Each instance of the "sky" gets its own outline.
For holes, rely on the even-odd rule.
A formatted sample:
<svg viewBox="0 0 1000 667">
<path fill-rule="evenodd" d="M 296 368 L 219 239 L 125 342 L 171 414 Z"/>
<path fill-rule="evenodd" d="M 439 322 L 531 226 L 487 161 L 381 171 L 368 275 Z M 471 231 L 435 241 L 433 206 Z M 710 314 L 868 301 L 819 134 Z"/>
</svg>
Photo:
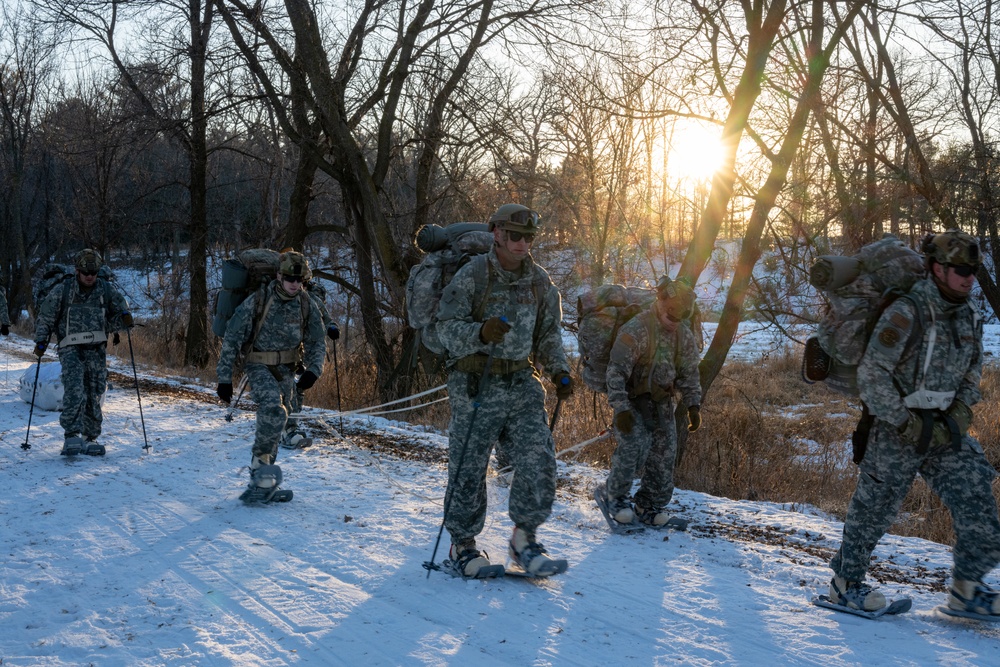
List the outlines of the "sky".
<svg viewBox="0 0 1000 667">
<path fill-rule="evenodd" d="M 62 435 L 57 412 L 36 410 L 27 431 L 29 406 L 18 394 L 19 379 L 30 366 L 28 339 L 0 337 L 0 463 L 7 491 L 0 498 L 0 663 L 3 667 L 377 665 L 1000 665 L 1000 625 L 953 619 L 937 612 L 951 565 L 950 548 L 924 540 L 886 536 L 875 551 L 881 589 L 888 597 L 911 596 L 914 609 L 903 616 L 869 620 L 812 606 L 809 598 L 826 590 L 831 573 L 826 564 L 839 542 L 842 524 L 808 507 L 730 500 L 678 489 L 670 509 L 693 522 L 687 533 L 610 534 L 589 493 L 606 473 L 583 464 L 559 462 L 559 488 L 552 516 L 537 535 L 552 554 L 570 562 L 567 573 L 547 580 L 466 581 L 423 569 L 433 550 L 443 514 L 445 434 L 375 417 L 342 418 L 310 407 L 307 425 L 317 441 L 310 449 L 279 453 L 285 484 L 296 496 L 288 503 L 248 508 L 237 499 L 247 481 L 254 413 L 237 410 L 231 423 L 209 387 L 191 386 L 140 367 L 141 377 L 157 382 L 142 394 L 142 419 L 134 386 L 123 382 L 132 368 L 111 359 L 112 385 L 105 397 L 104 457 L 60 457 Z M 506 512 L 507 490 L 489 477 L 489 516 L 479 542 L 495 562 L 505 562 L 505 546 L 512 527 Z M 395 441 L 399 455 L 366 443 Z M 741 339 L 744 351 L 757 346 L 751 335 Z M 1000 587 L 1000 572 L 993 571 L 986 581 Z M 436 558 L 442 559 L 448 544 L 446 532 Z M 144 453 L 143 425 L 152 449 Z"/>
</svg>

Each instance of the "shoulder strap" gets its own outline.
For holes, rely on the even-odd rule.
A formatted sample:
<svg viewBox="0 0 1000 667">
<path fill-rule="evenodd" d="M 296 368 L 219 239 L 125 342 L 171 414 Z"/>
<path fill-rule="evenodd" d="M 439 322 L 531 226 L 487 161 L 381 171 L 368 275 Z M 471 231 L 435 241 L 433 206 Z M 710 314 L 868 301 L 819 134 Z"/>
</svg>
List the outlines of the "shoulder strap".
<svg viewBox="0 0 1000 667">
<path fill-rule="evenodd" d="M 483 296 L 472 312 L 473 320 L 477 322 L 483 321 L 487 302 L 492 292 L 494 283 L 493 273 L 486 254 L 476 255 L 471 261 L 473 262 L 473 274 L 476 294 L 482 292 Z"/>
<path fill-rule="evenodd" d="M 252 350 L 260 331 L 265 318 L 273 302 L 274 294 L 266 294 L 266 287 L 261 287 L 251 296 L 255 299 L 255 303 L 253 323 L 253 332 L 250 338 L 241 348 L 244 353 Z"/>
</svg>

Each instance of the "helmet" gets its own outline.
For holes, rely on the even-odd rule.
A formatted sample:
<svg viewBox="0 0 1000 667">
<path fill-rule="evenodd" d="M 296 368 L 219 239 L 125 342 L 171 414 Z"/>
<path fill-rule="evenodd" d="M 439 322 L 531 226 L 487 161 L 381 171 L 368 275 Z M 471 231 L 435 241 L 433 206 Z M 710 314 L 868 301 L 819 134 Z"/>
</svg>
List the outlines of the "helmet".
<svg viewBox="0 0 1000 667">
<path fill-rule="evenodd" d="M 968 233 L 953 228 L 941 233 L 925 237 L 922 244 L 922 250 L 927 259 L 942 265 L 978 267 L 982 261 L 978 241 Z"/>
<path fill-rule="evenodd" d="M 306 258 L 301 253 L 294 251 L 287 251 L 280 254 L 279 265 L 279 272 L 283 275 L 295 277 L 301 277 L 304 281 L 312 277 Z"/>
<path fill-rule="evenodd" d="M 535 234 L 540 230 L 540 217 L 538 213 L 520 204 L 511 203 L 500 206 L 489 218 L 488 224 L 490 232 L 497 227 L 504 230 Z"/>
<path fill-rule="evenodd" d="M 658 282 L 656 288 L 657 296 L 673 319 L 680 320 L 690 318 L 694 303 L 694 291 L 684 280 L 671 280 L 669 276 L 665 274 Z"/>
<path fill-rule="evenodd" d="M 86 273 L 95 273 L 100 269 L 103 264 L 103 260 L 100 254 L 95 250 L 87 248 L 80 251 L 75 258 L 75 266 L 77 270 Z"/>
</svg>

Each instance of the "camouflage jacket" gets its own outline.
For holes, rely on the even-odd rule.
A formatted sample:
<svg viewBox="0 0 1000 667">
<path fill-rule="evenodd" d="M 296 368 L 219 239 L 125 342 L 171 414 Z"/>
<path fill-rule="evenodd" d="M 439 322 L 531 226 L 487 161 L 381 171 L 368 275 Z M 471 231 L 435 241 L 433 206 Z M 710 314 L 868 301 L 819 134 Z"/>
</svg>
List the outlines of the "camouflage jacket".
<svg viewBox="0 0 1000 667">
<path fill-rule="evenodd" d="M 569 365 L 562 342 L 561 297 L 545 270 L 534 263 L 530 256 L 523 261 L 520 274 L 504 271 L 493 248 L 489 252 L 475 257 L 459 270 L 444 289 L 438 311 L 436 329 L 441 342 L 449 354 L 450 364 L 461 358 L 476 354 L 488 354 L 490 346 L 480 340 L 479 333 L 484 320 L 497 316 L 506 316 L 511 329 L 496 347 L 493 358 L 520 361 L 533 358 L 534 366 L 551 378 L 558 373 L 569 373 Z M 488 275 L 487 280 L 477 279 L 477 272 Z M 541 294 L 542 304 L 537 303 L 535 294 Z M 483 317 L 476 317 L 478 310 Z"/>
<path fill-rule="evenodd" d="M 899 298 L 884 311 L 875 326 L 866 351 L 858 367 L 858 384 L 861 397 L 871 413 L 883 421 L 900 426 L 908 419 L 904 397 L 919 389 L 922 381 L 926 390 L 937 392 L 955 392 L 954 398 L 971 407 L 981 399 L 979 386 L 982 366 L 982 320 L 971 302 L 956 304 L 945 301 L 930 277 L 917 282 L 907 297 Z M 933 333 L 934 342 L 927 371 L 923 372 Z"/>
<path fill-rule="evenodd" d="M 4 288 L 0 286 L 0 324 L 11 325 L 11 321 L 9 317 L 8 308 L 8 303 L 6 297 L 6 292 Z"/>
<path fill-rule="evenodd" d="M 311 284 L 306 290 L 310 299 L 318 308 L 322 317 L 324 329 L 328 327 L 332 321 L 332 317 L 326 309 L 326 291 L 324 287 L 316 284 Z"/>
<path fill-rule="evenodd" d="M 682 323 L 672 335 L 664 331 L 656 318 L 655 301 L 652 306 L 624 324 L 619 331 L 612 346 L 606 377 L 609 404 L 616 413 L 630 409 L 630 399 L 647 394 L 657 403 L 673 399 L 675 391 L 679 391 L 686 405 L 700 405 L 701 391 L 698 367 L 699 357 L 694 336 L 690 328 Z"/>
<path fill-rule="evenodd" d="M 267 287 L 252 294 L 238 307 L 228 323 L 217 367 L 218 383 L 231 383 L 234 364 L 243 347 L 252 339 L 256 325 L 257 299 L 270 299 L 270 306 L 264 314 L 251 350 L 269 352 L 293 350 L 303 346 L 304 354 L 301 364 L 318 377 L 322 374 L 326 349 L 322 314 L 312 299 L 302 290 L 294 297 L 288 297 L 280 288 L 278 281 L 273 280 Z M 303 310 L 301 299 L 306 299 L 308 304 L 306 321 L 302 322 Z"/>
<path fill-rule="evenodd" d="M 34 339 L 36 343 L 49 341 L 51 335 L 56 334 L 57 341 L 61 341 L 71 334 L 84 334 L 90 332 L 101 332 L 105 334 L 122 329 L 121 315 L 129 310 L 127 300 L 116 287 L 99 277 L 92 288 L 84 289 L 75 277 L 71 277 L 51 290 L 39 307 L 36 319 Z"/>
</svg>

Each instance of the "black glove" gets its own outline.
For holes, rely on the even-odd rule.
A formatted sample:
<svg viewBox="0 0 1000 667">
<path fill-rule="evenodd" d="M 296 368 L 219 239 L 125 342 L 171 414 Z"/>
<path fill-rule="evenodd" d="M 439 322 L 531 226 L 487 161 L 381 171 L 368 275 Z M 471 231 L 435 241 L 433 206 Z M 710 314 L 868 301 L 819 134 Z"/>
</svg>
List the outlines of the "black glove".
<svg viewBox="0 0 1000 667">
<path fill-rule="evenodd" d="M 7 336 L 9 335 L 9 327 L 7 324 L 3 324 L 1 325 L 0 326 L 0 335 Z"/>
<path fill-rule="evenodd" d="M 305 370 L 300 377 L 297 384 L 298 388 L 304 391 L 310 389 L 318 379 L 317 375 L 312 372 L 313 371 Z"/>
<path fill-rule="evenodd" d="M 120 344 L 120 335 L 118 332 L 114 332 L 113 335 L 112 342 L 114 346 L 116 346 Z"/>
<path fill-rule="evenodd" d="M 630 434 L 633 430 L 635 422 L 635 418 L 634 413 L 630 410 L 626 410 L 616 414 L 614 418 L 614 425 L 621 433 L 626 435 Z"/>
<path fill-rule="evenodd" d="M 129 329 L 134 326 L 134 322 L 131 313 L 126 311 L 121 316 L 121 322 L 124 327 Z"/>
<path fill-rule="evenodd" d="M 553 382 L 556 388 L 556 394 L 558 398 L 565 399 L 571 396 L 574 391 L 574 387 L 572 377 L 567 373 L 559 372 L 553 378 Z"/>
<path fill-rule="evenodd" d="M 231 401 L 233 393 L 233 387 L 232 383 L 219 383 L 216 392 L 220 399 L 227 404 Z"/>
<path fill-rule="evenodd" d="M 700 414 L 700 406 L 695 405 L 688 408 L 688 416 L 689 422 L 688 431 L 691 432 L 697 431 L 702 422 Z"/>
<path fill-rule="evenodd" d="M 335 323 L 331 323 L 327 329 L 327 334 L 330 339 L 335 341 L 339 339 L 340 335 L 340 331 L 338 327 Z"/>
<path fill-rule="evenodd" d="M 47 347 L 47 343 L 43 342 L 37 342 L 33 352 L 37 357 L 41 358 L 44 354 Z"/>
<path fill-rule="evenodd" d="M 489 344 L 496 344 L 501 343 L 504 337 L 511 330 L 511 325 L 505 321 L 505 318 L 497 317 L 491 317 L 483 323 L 479 335 L 482 342 Z"/>
</svg>

